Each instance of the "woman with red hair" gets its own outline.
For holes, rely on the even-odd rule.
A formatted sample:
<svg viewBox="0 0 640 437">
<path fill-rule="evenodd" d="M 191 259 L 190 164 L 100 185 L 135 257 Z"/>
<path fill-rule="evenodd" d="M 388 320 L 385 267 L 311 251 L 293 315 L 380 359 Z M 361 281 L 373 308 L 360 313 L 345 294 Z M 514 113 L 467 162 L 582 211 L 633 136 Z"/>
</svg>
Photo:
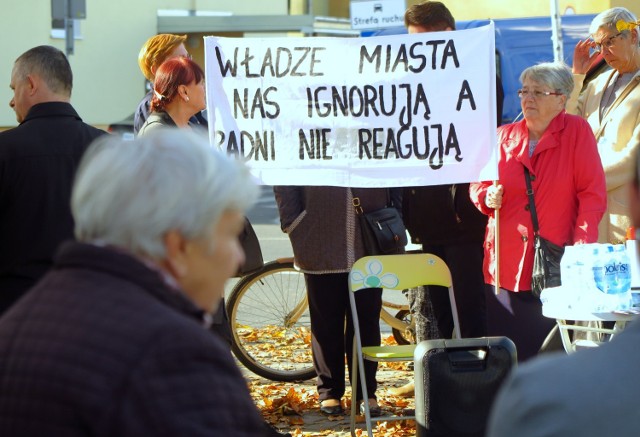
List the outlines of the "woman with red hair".
<svg viewBox="0 0 640 437">
<path fill-rule="evenodd" d="M 206 107 L 204 83 L 204 72 L 194 61 L 185 57 L 176 57 L 168 60 L 161 64 L 156 73 L 152 98 L 150 107 L 152 112 L 139 131 L 138 135 L 146 135 L 151 131 L 160 127 L 192 128 L 189 119 Z"/>
</svg>

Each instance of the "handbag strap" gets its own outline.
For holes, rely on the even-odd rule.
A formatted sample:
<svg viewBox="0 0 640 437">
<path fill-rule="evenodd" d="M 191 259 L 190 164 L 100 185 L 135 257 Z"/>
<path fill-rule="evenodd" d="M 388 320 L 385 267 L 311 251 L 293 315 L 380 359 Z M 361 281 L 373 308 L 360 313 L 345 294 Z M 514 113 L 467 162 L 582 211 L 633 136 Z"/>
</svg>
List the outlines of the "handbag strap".
<svg viewBox="0 0 640 437">
<path fill-rule="evenodd" d="M 532 188 L 530 172 L 526 166 L 524 166 L 525 180 L 527 189 L 526 193 L 528 197 L 530 214 L 531 214 L 534 231 L 534 235 L 538 235 L 539 226 L 535 204 L 534 197 L 534 192 Z"/>
<path fill-rule="evenodd" d="M 356 213 L 356 215 L 360 215 L 364 213 L 361 203 L 360 198 L 354 195 L 353 191 L 350 187 L 350 191 L 352 195 L 352 203 L 355 209 Z M 386 207 L 391 206 L 391 202 L 390 191 L 387 187 L 386 191 L 387 197 Z"/>
<path fill-rule="evenodd" d="M 352 196 L 352 203 L 354 207 L 356 215 L 359 216 L 363 214 L 363 211 L 359 197 L 354 196 L 353 192 L 354 191 L 350 189 Z"/>
</svg>

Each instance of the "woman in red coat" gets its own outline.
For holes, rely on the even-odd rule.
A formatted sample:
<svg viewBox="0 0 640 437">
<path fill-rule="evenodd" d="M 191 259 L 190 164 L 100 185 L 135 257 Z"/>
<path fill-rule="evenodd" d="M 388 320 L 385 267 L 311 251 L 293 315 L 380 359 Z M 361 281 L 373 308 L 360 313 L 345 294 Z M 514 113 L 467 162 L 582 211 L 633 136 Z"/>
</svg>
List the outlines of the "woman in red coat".
<svg viewBox="0 0 640 437">
<path fill-rule="evenodd" d="M 530 293 L 534 253 L 534 235 L 531 215 L 528 205 L 524 168 L 528 168 L 531 175 L 540 234 L 544 238 L 560 246 L 597 242 L 598 224 L 606 208 L 606 190 L 604 174 L 594 137 L 588 124 L 581 118 L 565 113 L 565 105 L 574 85 L 570 68 L 560 63 L 543 63 L 524 70 L 520 78 L 523 88 L 518 91 L 524 116 L 522 121 L 500 127 L 498 133 L 500 184 L 494 185 L 490 182 L 471 184 L 470 195 L 476 206 L 489 217 L 485 239 L 484 277 L 486 282 L 488 335 L 498 335 L 510 337 L 517 345 L 519 361 L 525 360 L 536 354 L 555 321 L 542 316 L 540 300 Z M 495 209 L 500 209 L 499 294 L 495 293 L 496 280 L 495 221 Z"/>
</svg>

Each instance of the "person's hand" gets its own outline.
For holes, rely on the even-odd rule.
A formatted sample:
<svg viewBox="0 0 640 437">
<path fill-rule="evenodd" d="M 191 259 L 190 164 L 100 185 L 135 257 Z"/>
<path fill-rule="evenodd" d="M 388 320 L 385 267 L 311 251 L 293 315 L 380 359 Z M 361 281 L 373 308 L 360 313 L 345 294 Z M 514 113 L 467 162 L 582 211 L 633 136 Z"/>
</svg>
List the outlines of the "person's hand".
<svg viewBox="0 0 640 437">
<path fill-rule="evenodd" d="M 595 48 L 595 43 L 592 39 L 588 38 L 587 39 L 578 41 L 574 49 L 572 72 L 576 74 L 585 74 L 588 72 L 589 68 L 598 56 L 597 51 L 590 55 L 590 49 Z"/>
<path fill-rule="evenodd" d="M 503 193 L 503 186 L 499 184 L 497 185 L 492 185 L 488 187 L 486 192 L 485 203 L 487 207 L 494 209 L 500 209 L 502 201 Z"/>
</svg>

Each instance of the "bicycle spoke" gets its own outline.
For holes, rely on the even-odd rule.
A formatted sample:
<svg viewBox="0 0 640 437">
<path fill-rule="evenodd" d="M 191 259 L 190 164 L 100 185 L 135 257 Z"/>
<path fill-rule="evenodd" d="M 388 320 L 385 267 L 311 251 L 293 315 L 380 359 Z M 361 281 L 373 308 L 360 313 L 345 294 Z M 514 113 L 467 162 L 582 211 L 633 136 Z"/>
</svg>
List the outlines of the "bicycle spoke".
<svg viewBox="0 0 640 437">
<path fill-rule="evenodd" d="M 290 378 L 308 378 L 313 371 L 310 348 L 310 324 L 306 302 L 306 292 L 303 274 L 295 270 L 292 265 L 271 265 L 253 279 L 244 280 L 235 287 L 229 302 L 230 308 L 229 313 L 233 326 L 238 358 L 251 370 L 266 377 L 277 380 L 286 380 Z M 301 314 L 301 301 L 305 307 Z"/>
</svg>

